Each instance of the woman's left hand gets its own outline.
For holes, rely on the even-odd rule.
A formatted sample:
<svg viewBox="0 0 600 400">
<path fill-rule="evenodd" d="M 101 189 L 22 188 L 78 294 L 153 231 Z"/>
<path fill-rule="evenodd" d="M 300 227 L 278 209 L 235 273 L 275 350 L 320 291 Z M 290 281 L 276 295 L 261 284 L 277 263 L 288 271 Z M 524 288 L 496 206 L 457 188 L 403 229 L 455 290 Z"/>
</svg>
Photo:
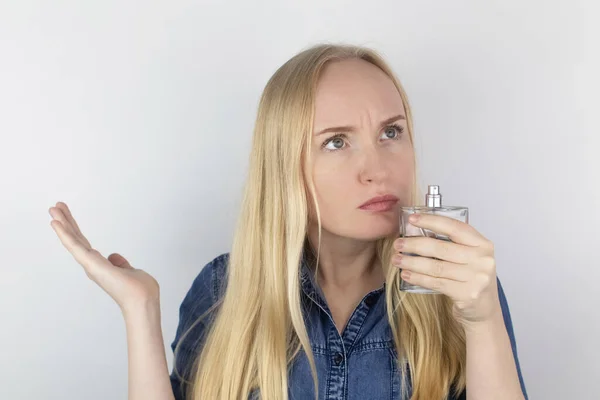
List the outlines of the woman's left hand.
<svg viewBox="0 0 600 400">
<path fill-rule="evenodd" d="M 409 283 L 431 289 L 448 296 L 453 300 L 455 317 L 464 325 L 476 324 L 489 321 L 501 312 L 496 279 L 496 268 L 493 243 L 468 224 L 445 216 L 430 214 L 414 214 L 410 217 L 418 217 L 416 221 L 409 220 L 414 226 L 427 229 L 439 234 L 448 236 L 452 242 L 422 236 L 398 238 L 393 243 L 397 252 L 392 259 L 392 264 L 402 269 L 401 277 Z M 415 253 L 417 256 L 406 255 Z"/>
</svg>

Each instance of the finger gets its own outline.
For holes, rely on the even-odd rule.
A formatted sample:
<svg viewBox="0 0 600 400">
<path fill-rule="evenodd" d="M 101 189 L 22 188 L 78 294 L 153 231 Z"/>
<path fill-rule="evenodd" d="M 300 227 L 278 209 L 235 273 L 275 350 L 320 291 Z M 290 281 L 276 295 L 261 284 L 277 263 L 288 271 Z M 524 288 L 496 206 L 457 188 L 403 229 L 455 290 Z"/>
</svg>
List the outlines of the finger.
<svg viewBox="0 0 600 400">
<path fill-rule="evenodd" d="M 56 220 L 60 222 L 65 230 L 69 231 L 73 235 L 77 236 L 76 233 L 74 229 L 69 222 L 61 209 L 56 207 L 51 207 L 49 210 L 50 215 Z"/>
<path fill-rule="evenodd" d="M 114 253 L 108 256 L 108 260 L 114 265 L 121 268 L 126 268 L 133 269 L 133 268 L 130 264 L 124 257 L 117 253 Z"/>
<path fill-rule="evenodd" d="M 66 203 L 62 202 L 57 202 L 55 207 L 61 209 L 66 218 L 73 227 L 75 232 L 80 233 L 81 233 L 80 229 L 72 215 L 69 208 Z"/>
<path fill-rule="evenodd" d="M 407 270 L 439 278 L 443 278 L 463 282 L 469 281 L 472 277 L 473 273 L 467 266 L 453 263 L 438 259 L 426 257 L 414 256 L 410 256 L 402 254 L 394 257 L 393 263 L 395 265 L 403 270 Z"/>
<path fill-rule="evenodd" d="M 55 220 L 51 221 L 52 229 L 54 229 L 61 242 L 64 246 L 72 255 L 78 263 L 84 267 L 88 275 L 93 275 L 94 262 L 99 261 L 98 258 L 103 258 L 98 251 L 86 248 L 76 236 L 70 231 L 65 228 L 61 221 Z"/>
<path fill-rule="evenodd" d="M 447 236 L 454 242 L 465 245 L 475 247 L 483 244 L 487 242 L 487 239 L 480 234 L 474 227 L 465 222 L 446 216 L 437 214 L 418 213 L 412 215 L 411 218 L 416 217 L 417 221 L 410 219 L 410 223 L 418 227 L 427 229 L 439 234 Z"/>
<path fill-rule="evenodd" d="M 407 237 L 403 239 L 403 245 L 401 252 L 406 255 L 420 255 L 420 256 L 436 258 L 458 264 L 466 264 L 476 256 L 475 248 L 455 243 L 449 241 L 426 237 L 417 236 L 415 237 Z"/>
<path fill-rule="evenodd" d="M 81 231 L 69 208 L 66 203 L 62 202 L 57 202 L 56 207 L 63 211 L 63 213 L 70 224 L 75 234 L 79 236 L 86 243 L 88 248 L 92 246 L 90 244 Z"/>
<path fill-rule="evenodd" d="M 401 278 L 409 283 L 429 289 L 431 289 L 439 293 L 444 294 L 454 299 L 458 299 L 463 288 L 466 283 L 448 279 L 435 277 L 407 270 L 403 270 L 401 274 Z"/>
</svg>

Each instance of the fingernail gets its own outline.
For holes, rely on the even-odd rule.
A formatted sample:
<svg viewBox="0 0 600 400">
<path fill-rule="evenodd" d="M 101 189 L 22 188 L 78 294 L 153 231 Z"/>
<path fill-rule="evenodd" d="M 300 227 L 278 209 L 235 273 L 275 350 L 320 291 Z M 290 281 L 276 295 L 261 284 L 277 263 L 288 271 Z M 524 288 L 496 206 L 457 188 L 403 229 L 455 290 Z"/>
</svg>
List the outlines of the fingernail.
<svg viewBox="0 0 600 400">
<path fill-rule="evenodd" d="M 394 244 L 394 248 L 399 251 L 400 250 L 403 248 L 404 244 L 404 240 L 402 239 L 397 239 Z"/>
<path fill-rule="evenodd" d="M 420 218 L 420 214 L 413 214 L 409 216 L 409 222 L 413 222 L 413 223 L 418 221 Z"/>
</svg>

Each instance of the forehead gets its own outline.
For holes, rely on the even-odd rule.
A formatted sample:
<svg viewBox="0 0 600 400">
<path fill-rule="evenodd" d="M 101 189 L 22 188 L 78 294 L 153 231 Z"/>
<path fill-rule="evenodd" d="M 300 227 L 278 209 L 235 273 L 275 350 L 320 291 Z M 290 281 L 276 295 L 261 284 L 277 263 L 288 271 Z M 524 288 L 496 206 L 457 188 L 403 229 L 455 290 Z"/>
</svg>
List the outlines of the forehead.
<svg viewBox="0 0 600 400">
<path fill-rule="evenodd" d="M 358 123 L 360 118 L 367 117 L 373 118 L 375 124 L 386 118 L 399 113 L 404 113 L 403 103 L 400 94 L 390 78 L 376 66 L 366 61 L 358 59 L 331 62 L 323 70 L 318 83 L 315 101 L 315 118 L 314 127 L 315 131 L 326 128 L 333 125 L 340 124 Z"/>
</svg>

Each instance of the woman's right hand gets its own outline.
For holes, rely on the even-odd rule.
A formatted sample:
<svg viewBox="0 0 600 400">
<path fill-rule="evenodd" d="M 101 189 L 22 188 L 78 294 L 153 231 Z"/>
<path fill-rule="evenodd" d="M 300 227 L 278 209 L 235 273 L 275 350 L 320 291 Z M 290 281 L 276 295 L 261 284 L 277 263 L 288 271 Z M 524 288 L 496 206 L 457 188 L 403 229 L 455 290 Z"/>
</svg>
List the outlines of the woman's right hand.
<svg viewBox="0 0 600 400">
<path fill-rule="evenodd" d="M 151 275 L 140 269 L 133 268 L 126 259 L 116 252 L 106 258 L 93 248 L 81 232 L 67 205 L 59 201 L 55 206 L 50 208 L 49 213 L 53 218 L 51 225 L 64 246 L 84 269 L 88 277 L 95 282 L 116 301 L 123 312 L 135 307 L 159 302 L 159 286 L 157 282 Z"/>
</svg>

